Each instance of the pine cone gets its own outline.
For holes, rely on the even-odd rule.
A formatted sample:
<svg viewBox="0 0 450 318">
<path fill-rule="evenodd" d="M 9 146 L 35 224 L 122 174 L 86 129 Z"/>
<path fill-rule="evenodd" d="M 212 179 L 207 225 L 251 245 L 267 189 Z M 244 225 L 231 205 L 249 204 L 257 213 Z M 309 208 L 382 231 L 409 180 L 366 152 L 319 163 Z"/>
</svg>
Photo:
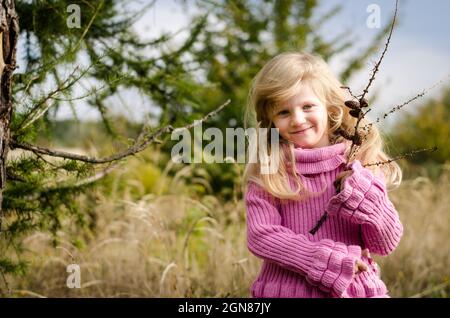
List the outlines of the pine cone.
<svg viewBox="0 0 450 318">
<path fill-rule="evenodd" d="M 355 109 L 359 109 L 360 107 L 358 102 L 357 101 L 349 100 L 344 102 L 345 106 L 349 107 L 347 108 Z"/>
<path fill-rule="evenodd" d="M 359 103 L 361 107 L 368 107 L 368 103 L 366 99 L 364 98 L 360 100 Z"/>
<path fill-rule="evenodd" d="M 352 117 L 359 118 L 359 117 L 361 113 L 361 109 L 353 109 L 349 112 Z"/>
</svg>

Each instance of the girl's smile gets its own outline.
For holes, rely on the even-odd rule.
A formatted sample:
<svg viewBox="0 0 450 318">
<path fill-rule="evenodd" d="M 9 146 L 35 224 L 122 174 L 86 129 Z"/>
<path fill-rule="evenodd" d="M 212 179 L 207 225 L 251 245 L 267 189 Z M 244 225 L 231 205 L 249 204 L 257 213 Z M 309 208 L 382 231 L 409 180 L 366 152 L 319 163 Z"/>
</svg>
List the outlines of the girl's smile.
<svg viewBox="0 0 450 318">
<path fill-rule="evenodd" d="M 312 126 L 307 128 L 306 128 L 302 130 L 291 132 L 291 134 L 303 134 L 307 132 L 310 128 L 314 128 Z"/>
</svg>

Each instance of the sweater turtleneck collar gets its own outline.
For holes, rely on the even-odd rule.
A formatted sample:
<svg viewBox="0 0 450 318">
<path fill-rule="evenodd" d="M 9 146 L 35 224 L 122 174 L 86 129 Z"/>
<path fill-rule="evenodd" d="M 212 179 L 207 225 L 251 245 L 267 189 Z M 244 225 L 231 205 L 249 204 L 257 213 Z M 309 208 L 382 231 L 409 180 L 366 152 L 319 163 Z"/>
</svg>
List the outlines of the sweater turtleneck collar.
<svg viewBox="0 0 450 318">
<path fill-rule="evenodd" d="M 310 149 L 300 148 L 294 148 L 294 156 L 297 169 L 298 173 L 303 174 L 312 174 L 324 172 L 334 170 L 339 166 L 346 161 L 345 155 L 344 155 L 346 147 L 345 143 L 343 142 L 323 147 Z"/>
</svg>

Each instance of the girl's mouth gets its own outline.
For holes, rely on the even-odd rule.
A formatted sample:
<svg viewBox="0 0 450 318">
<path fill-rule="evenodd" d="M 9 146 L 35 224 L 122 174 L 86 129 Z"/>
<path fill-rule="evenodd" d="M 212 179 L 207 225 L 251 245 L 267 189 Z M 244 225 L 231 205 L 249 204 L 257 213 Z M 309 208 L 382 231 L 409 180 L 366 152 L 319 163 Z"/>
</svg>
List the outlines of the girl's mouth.
<svg viewBox="0 0 450 318">
<path fill-rule="evenodd" d="M 307 131 L 312 128 L 312 126 L 308 128 L 306 128 L 306 129 L 293 132 L 291 134 L 297 135 L 298 134 L 303 134 Z"/>
</svg>

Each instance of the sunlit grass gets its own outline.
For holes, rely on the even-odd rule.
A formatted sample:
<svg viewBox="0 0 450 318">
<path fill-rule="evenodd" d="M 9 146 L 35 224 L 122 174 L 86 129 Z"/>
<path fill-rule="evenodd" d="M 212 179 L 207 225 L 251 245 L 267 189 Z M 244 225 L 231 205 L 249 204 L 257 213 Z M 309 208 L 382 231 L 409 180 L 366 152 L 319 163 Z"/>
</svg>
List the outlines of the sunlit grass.
<svg viewBox="0 0 450 318">
<path fill-rule="evenodd" d="M 127 166 L 132 171 L 123 171 L 112 176 L 106 194 L 99 187 L 95 193 L 95 204 L 90 206 L 89 216 L 95 215 L 95 230 L 80 230 L 68 221 L 58 235 L 61 243 L 58 248 L 52 248 L 48 234 L 36 233 L 26 238 L 24 244 L 28 250 L 24 256 L 30 260 L 29 271 L 25 277 L 8 278 L 12 297 L 250 297 L 249 288 L 258 273 L 261 261 L 248 252 L 246 244 L 245 207 L 243 200 L 232 200 L 224 202 L 211 195 L 194 196 L 180 174 L 187 175 L 194 166 L 181 171 L 174 177 L 167 177 L 167 171 L 158 174 L 154 169 L 139 170 L 143 162 L 136 159 Z M 449 172 L 447 168 L 436 184 L 423 177 L 404 181 L 400 188 L 390 193 L 390 197 L 397 208 L 405 228 L 404 236 L 398 248 L 388 257 L 373 256 L 380 264 L 382 277 L 390 292 L 391 297 L 447 297 L 449 292 L 449 267 L 450 263 L 448 250 L 450 217 L 449 211 L 450 201 L 448 194 L 450 189 Z M 67 275 L 66 268 L 71 263 L 79 264 L 81 269 L 81 289 L 71 289 L 66 286 Z M 81 208 L 87 207 L 87 198 L 80 198 Z M 145 178 L 145 172 L 152 178 L 159 177 L 150 183 Z M 145 171 L 141 175 L 135 171 Z"/>
</svg>

